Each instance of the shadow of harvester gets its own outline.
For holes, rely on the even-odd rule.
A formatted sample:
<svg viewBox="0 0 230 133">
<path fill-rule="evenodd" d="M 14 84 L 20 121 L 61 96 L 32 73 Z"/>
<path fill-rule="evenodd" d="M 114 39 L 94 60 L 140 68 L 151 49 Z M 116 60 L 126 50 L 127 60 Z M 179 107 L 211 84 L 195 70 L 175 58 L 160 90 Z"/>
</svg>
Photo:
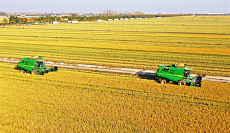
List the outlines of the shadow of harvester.
<svg viewBox="0 0 230 133">
<path fill-rule="evenodd" d="M 139 78 L 143 79 L 154 80 L 159 81 L 155 78 L 156 74 L 157 73 L 147 73 L 141 72 L 137 72 L 136 74 Z"/>
</svg>

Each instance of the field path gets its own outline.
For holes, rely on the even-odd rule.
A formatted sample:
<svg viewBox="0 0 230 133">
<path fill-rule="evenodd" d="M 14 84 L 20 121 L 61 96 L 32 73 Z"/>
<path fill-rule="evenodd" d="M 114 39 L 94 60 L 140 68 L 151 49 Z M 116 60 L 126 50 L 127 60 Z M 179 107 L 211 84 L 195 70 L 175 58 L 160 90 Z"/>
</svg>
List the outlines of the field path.
<svg viewBox="0 0 230 133">
<path fill-rule="evenodd" d="M 60 67 L 74 69 L 88 70 L 95 71 L 104 72 L 117 73 L 126 74 L 135 75 L 139 74 L 147 76 L 151 76 L 150 77 L 155 75 L 156 70 L 148 70 L 142 69 L 128 68 L 114 67 L 108 66 L 92 65 L 88 64 L 70 63 L 62 62 L 46 61 L 46 65 L 49 66 L 58 66 L 60 69 Z M 203 80 L 209 81 L 222 82 L 226 83 L 230 83 L 230 77 L 225 76 L 221 76 L 205 75 L 207 76 L 203 77 Z M 19 59 L 15 59 L 11 58 L 12 59 L 6 58 L 0 58 L 0 62 L 16 63 L 19 62 Z M 191 74 L 192 77 L 196 76 L 196 74 Z"/>
</svg>

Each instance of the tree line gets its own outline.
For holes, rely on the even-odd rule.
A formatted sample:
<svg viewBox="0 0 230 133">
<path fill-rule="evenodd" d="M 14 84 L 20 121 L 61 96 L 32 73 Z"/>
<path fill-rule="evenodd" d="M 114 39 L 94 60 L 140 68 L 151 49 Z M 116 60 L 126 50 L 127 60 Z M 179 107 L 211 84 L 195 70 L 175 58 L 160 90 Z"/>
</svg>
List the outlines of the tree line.
<svg viewBox="0 0 230 133">
<path fill-rule="evenodd" d="M 189 14 L 170 14 L 152 15 L 146 14 L 134 15 L 130 14 L 126 15 L 113 15 L 109 16 L 107 15 L 103 15 L 85 16 L 78 16 L 73 14 L 72 16 L 64 16 L 60 17 L 54 16 L 49 16 L 33 17 L 29 18 L 25 17 L 21 17 L 10 15 L 9 19 L 7 20 L 6 18 L 2 21 L 5 22 L 0 24 L 26 24 L 35 22 L 44 23 L 49 22 L 49 23 L 53 21 L 58 21 L 63 22 L 76 20 L 79 21 L 94 21 L 99 19 L 104 20 L 111 19 L 128 18 L 143 18 L 164 17 L 169 17 L 180 16 L 191 15 Z"/>
</svg>

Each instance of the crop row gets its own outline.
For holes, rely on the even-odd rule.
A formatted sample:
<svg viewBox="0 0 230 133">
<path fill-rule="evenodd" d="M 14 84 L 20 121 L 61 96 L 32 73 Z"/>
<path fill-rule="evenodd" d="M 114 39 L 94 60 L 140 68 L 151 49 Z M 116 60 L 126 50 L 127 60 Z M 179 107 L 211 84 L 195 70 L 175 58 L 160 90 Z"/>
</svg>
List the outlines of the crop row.
<svg viewBox="0 0 230 133">
<path fill-rule="evenodd" d="M 197 54 L 192 54 L 185 56 L 183 55 L 185 54 L 167 52 L 168 54 L 164 52 L 150 52 L 140 51 L 124 50 L 108 49 L 90 48 L 68 47 L 52 47 L 44 45 L 33 45 L 29 44 L 19 45 L 13 47 L 14 44 L 7 43 L 7 45 L 3 44 L 1 53 L 1 57 L 9 57 L 8 54 L 10 54 L 10 57 L 17 58 L 21 58 L 22 56 L 43 55 L 47 60 L 63 62 L 79 63 L 90 64 L 105 65 L 109 66 L 132 67 L 132 68 L 157 69 L 158 64 L 172 64 L 177 62 L 181 62 L 186 63 L 193 67 L 196 70 L 201 72 L 205 70 L 212 72 L 208 74 L 227 75 L 229 73 L 223 73 L 229 71 L 229 57 L 225 56 L 211 55 L 205 55 L 205 56 Z M 25 49 L 29 47 L 33 47 L 33 49 Z M 60 48 L 62 49 L 60 52 Z"/>
<path fill-rule="evenodd" d="M 147 44 L 156 45 L 169 45 L 171 46 L 180 44 L 181 45 L 185 44 L 184 46 L 188 45 L 187 44 L 191 47 L 199 47 L 199 45 L 203 46 L 204 45 L 211 45 L 217 47 L 226 47 L 229 41 L 229 36 L 225 35 L 224 36 L 218 35 L 193 35 L 179 34 L 173 33 L 175 34 L 157 33 L 125 33 L 125 31 L 118 32 L 112 31 L 105 31 L 101 32 L 96 30 L 97 31 L 91 32 L 93 31 L 57 31 L 53 30 L 49 31 L 38 29 L 29 30 L 25 29 L 26 30 L 18 29 L 2 29 L 2 33 L 3 31 L 5 33 L 0 36 L 4 36 L 21 37 L 19 38 L 27 37 L 28 40 L 33 39 L 36 37 L 43 39 L 68 39 L 87 40 L 98 41 L 96 40 L 103 41 L 121 41 L 126 43 L 130 43 L 134 42 L 135 43 L 139 42 Z M 164 39 L 167 38 L 167 40 Z"/>
<path fill-rule="evenodd" d="M 187 64 L 195 69 L 195 72 L 200 72 L 202 73 L 229 76 L 229 63 L 230 58 L 229 51 L 229 38 L 228 23 L 229 17 L 210 17 L 204 18 L 182 17 L 181 19 L 177 18 L 151 19 L 138 21 L 120 22 L 104 22 L 100 23 L 90 22 L 85 22 L 81 24 L 71 25 L 72 24 L 54 25 L 24 26 L 24 28 L 20 27 L 12 26 L 1 28 L 0 37 L 1 41 L 1 53 L 0 57 L 7 57 L 20 58 L 26 56 L 30 56 L 39 55 L 48 60 L 64 62 L 92 64 L 112 66 L 137 68 L 150 69 L 157 69 L 158 64 L 188 63 Z M 213 21 L 214 18 L 222 19 L 217 22 Z M 162 31 L 157 31 L 159 27 Z M 187 28 L 191 28 L 188 32 Z M 190 30 L 194 28 L 194 32 Z M 202 32 L 205 28 L 206 32 Z"/>
<path fill-rule="evenodd" d="M 24 47 L 34 47 L 34 51 L 39 48 L 40 48 L 41 52 L 50 51 L 51 51 L 55 52 L 59 54 L 68 52 L 70 54 L 75 55 L 79 54 L 76 52 L 84 52 L 86 53 L 82 56 L 86 55 L 90 55 L 94 53 L 103 55 L 108 55 L 112 54 L 113 56 L 117 56 L 121 55 L 119 53 L 125 54 L 131 56 L 139 56 L 134 52 L 141 53 L 141 55 L 150 56 L 157 56 L 158 58 L 163 56 L 164 57 L 169 56 L 171 55 L 164 54 L 160 50 L 159 52 L 155 51 L 149 51 L 129 50 L 125 50 L 113 48 L 109 49 L 110 48 L 91 48 L 77 47 L 65 46 L 63 43 L 63 46 L 59 46 L 55 47 L 50 44 L 51 45 L 41 44 L 31 44 L 16 42 L 15 43 L 11 42 L 1 42 L 3 43 L 2 46 L 4 49 L 13 50 L 21 50 L 27 51 L 32 50 Z M 208 60 L 212 61 L 213 60 L 217 60 L 217 58 L 219 58 L 218 60 L 228 60 L 229 58 L 228 56 L 224 56 L 218 55 L 220 56 L 210 55 L 201 55 L 207 57 L 210 59 L 204 58 L 204 60 Z M 190 53 L 189 58 L 195 59 L 194 58 L 202 58 L 200 54 L 191 54 Z M 174 54 L 175 54 L 179 55 L 176 57 L 181 58 L 186 58 L 183 53 L 180 54 L 175 52 Z M 169 51 L 165 53 L 171 53 L 173 54 L 173 51 Z M 15 45 L 15 44 L 19 44 L 14 47 L 11 47 Z M 88 50 L 89 50 L 89 52 L 85 52 Z M 128 52 L 123 52 L 123 51 L 127 51 Z M 61 48 L 61 52 L 60 50 Z"/>
<path fill-rule="evenodd" d="M 109 60 L 102 60 L 98 59 L 98 60 L 94 58 L 94 59 L 89 60 L 89 58 L 85 59 L 85 58 L 70 59 L 69 57 L 65 58 L 62 58 L 56 61 L 64 62 L 68 60 L 68 62 L 81 63 L 88 64 L 93 63 L 91 64 L 102 65 L 112 66 L 129 67 L 139 68 L 150 69 L 157 69 L 158 64 L 162 64 L 162 63 L 166 64 L 170 64 L 174 62 L 170 61 L 172 62 L 160 61 L 156 61 L 156 60 L 153 62 L 131 62 L 124 60 L 113 60 L 115 61 Z M 196 66 L 190 65 L 188 66 L 191 67 L 195 70 L 195 72 L 206 74 L 221 75 L 229 75 L 229 70 L 225 65 L 224 67 L 218 66 L 218 68 L 210 66 L 211 67 L 205 66 L 200 66 L 194 65 Z M 51 60 L 55 60 L 55 57 L 57 58 L 57 56 L 55 56 L 52 58 L 48 58 Z M 152 64 L 153 63 L 155 64 Z"/>
<path fill-rule="evenodd" d="M 141 80 L 137 78 L 113 76 L 97 74 L 85 73 L 63 69 L 57 72 L 49 73 L 42 76 L 27 74 L 21 74 L 16 70 L 12 69 L 15 65 L 4 63 L 0 63 L 0 84 L 1 88 L 0 111 L 1 116 L 0 121 L 0 127 L 3 132 L 19 131 L 24 132 L 108 132 L 153 132 L 157 131 L 168 132 L 173 131 L 180 132 L 195 131 L 218 132 L 224 132 L 229 131 L 229 119 L 223 119 L 229 117 L 229 89 L 229 84 L 210 82 L 204 81 L 202 88 L 181 87 L 174 85 L 162 85 L 154 81 Z"/>
</svg>

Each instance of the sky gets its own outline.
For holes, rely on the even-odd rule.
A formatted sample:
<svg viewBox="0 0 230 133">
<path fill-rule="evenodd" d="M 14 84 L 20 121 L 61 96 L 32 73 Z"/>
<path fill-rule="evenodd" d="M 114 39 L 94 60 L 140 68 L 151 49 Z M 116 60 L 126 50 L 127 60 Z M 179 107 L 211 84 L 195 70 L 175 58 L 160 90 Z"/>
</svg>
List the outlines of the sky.
<svg viewBox="0 0 230 133">
<path fill-rule="evenodd" d="M 90 13 L 102 13 L 103 11 L 110 10 L 117 11 L 117 13 L 125 13 L 139 11 L 143 12 L 164 13 L 196 13 L 197 11 L 202 12 L 200 11 L 211 13 L 230 13 L 230 0 L 0 0 L 0 11 L 7 12 L 33 12 L 46 13 L 44 12 L 51 13 Z"/>
</svg>

